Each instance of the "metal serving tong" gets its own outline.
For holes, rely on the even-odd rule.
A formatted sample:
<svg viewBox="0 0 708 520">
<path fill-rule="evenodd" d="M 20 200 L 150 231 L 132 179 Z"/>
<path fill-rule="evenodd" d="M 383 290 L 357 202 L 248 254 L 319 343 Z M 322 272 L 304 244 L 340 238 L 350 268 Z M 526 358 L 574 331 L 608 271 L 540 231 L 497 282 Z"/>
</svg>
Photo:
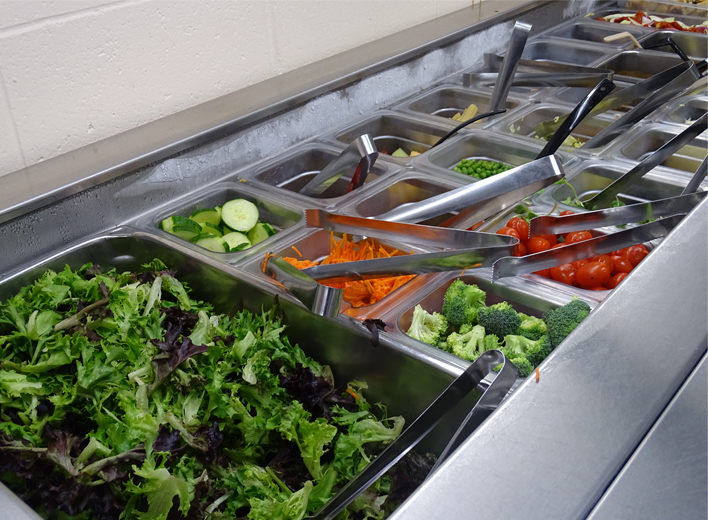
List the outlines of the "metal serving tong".
<svg viewBox="0 0 708 520">
<path fill-rule="evenodd" d="M 530 255 L 523 257 L 507 257 L 496 261 L 493 266 L 492 277 L 492 283 L 501 278 L 525 274 L 565 264 L 622 249 L 630 246 L 647 242 L 666 236 L 683 218 L 685 214 L 673 216 L 611 234 Z"/>
<path fill-rule="evenodd" d="M 616 108 L 635 100 L 643 98 L 651 93 L 660 89 L 680 77 L 683 78 L 685 73 L 691 69 L 692 63 L 683 63 L 674 66 L 631 86 L 619 90 L 606 97 L 590 112 L 589 117 L 593 117 L 597 115 Z M 553 120 L 545 121 L 538 124 L 534 129 L 536 134 L 542 137 L 554 133 L 563 123 L 568 116 L 566 115 Z"/>
<path fill-rule="evenodd" d="M 706 196 L 708 192 L 699 192 L 643 203 L 633 204 L 624 206 L 563 216 L 541 216 L 533 218 L 529 225 L 529 237 L 540 235 L 558 234 L 610 226 L 614 226 L 640 222 L 641 221 L 687 213 L 697 205 Z"/>
<path fill-rule="evenodd" d="M 331 520 L 392 467 L 436 426 L 444 416 L 450 412 L 471 392 L 478 387 L 481 381 L 499 364 L 503 365 L 496 377 L 466 417 L 448 445 L 438 459 L 438 464 L 452 453 L 466 438 L 499 404 L 510 389 L 516 378 L 516 370 L 499 350 L 490 350 L 483 353 L 457 378 L 450 385 L 408 428 L 351 481 L 344 485 L 335 496 L 313 515 L 304 520 Z"/>
<path fill-rule="evenodd" d="M 699 166 L 689 182 L 686 186 L 682 192 L 682 195 L 690 194 L 696 192 L 708 173 L 708 157 L 706 157 Z"/>
<path fill-rule="evenodd" d="M 676 77 L 657 90 L 638 105 L 598 133 L 585 143 L 584 147 L 593 148 L 603 146 L 631 128 L 648 115 L 680 94 L 693 85 L 695 81 L 701 78 L 701 74 L 694 62 L 684 62 L 664 72 L 670 72 L 677 73 Z"/>
<path fill-rule="evenodd" d="M 572 65 L 521 59 L 510 86 L 539 87 L 593 87 L 603 79 L 612 79 L 614 75 L 614 70 L 579 66 Z M 493 54 L 484 54 L 485 66 L 492 72 L 473 72 L 463 74 L 463 85 L 468 88 L 475 85 L 492 86 L 497 82 L 501 73 L 499 70 L 504 58 Z"/>
<path fill-rule="evenodd" d="M 555 156 L 548 156 L 493 176 L 427 199 L 422 201 L 397 208 L 378 216 L 377 219 L 392 222 L 420 222 L 437 216 L 471 207 L 476 215 L 484 214 L 485 218 L 516 203 L 520 200 L 563 178 L 565 173 Z M 446 224 L 446 226 L 459 228 L 462 226 Z"/>
<path fill-rule="evenodd" d="M 266 262 L 264 268 L 264 273 L 271 277 L 315 314 L 325 317 L 332 318 L 338 316 L 342 300 L 343 290 L 334 288 L 320 284 L 286 261 L 277 257 L 269 257 Z"/>
<path fill-rule="evenodd" d="M 620 192 L 627 186 L 643 176 L 655 167 L 663 162 L 692 140 L 708 129 L 708 112 L 702 116 L 688 128 L 670 140 L 657 150 L 642 161 L 628 172 L 615 181 L 598 194 L 589 200 L 582 203 L 587 207 L 593 209 L 601 209 L 609 207 L 611 203 Z"/>
<path fill-rule="evenodd" d="M 329 164 L 304 186 L 298 193 L 308 196 L 320 195 L 343 175 L 355 167 L 355 171 L 348 189 L 349 192 L 363 185 L 379 154 L 372 137 L 368 134 L 363 134 L 348 146 Z"/>
<path fill-rule="evenodd" d="M 513 79 L 523 52 L 532 27 L 531 25 L 517 21 L 514 26 L 506 52 L 501 64 L 490 102 L 489 111 L 491 112 L 505 107 L 507 98 L 512 84 Z"/>
</svg>

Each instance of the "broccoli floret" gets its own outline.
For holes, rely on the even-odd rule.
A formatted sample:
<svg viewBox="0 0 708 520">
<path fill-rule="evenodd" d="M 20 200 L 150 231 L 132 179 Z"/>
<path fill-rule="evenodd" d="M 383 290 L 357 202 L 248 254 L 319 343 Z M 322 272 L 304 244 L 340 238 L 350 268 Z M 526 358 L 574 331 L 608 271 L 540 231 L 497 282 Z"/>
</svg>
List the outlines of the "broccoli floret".
<svg viewBox="0 0 708 520">
<path fill-rule="evenodd" d="M 473 329 L 474 325 L 469 323 L 466 323 L 461 326 L 460 327 L 458 332 L 461 336 L 469 332 Z"/>
<path fill-rule="evenodd" d="M 524 378 L 533 372 L 535 367 L 529 362 L 527 358 L 523 356 L 520 356 L 515 358 L 509 358 L 509 360 L 517 369 L 519 377 Z"/>
<path fill-rule="evenodd" d="M 521 324 L 521 319 L 514 309 L 510 306 L 508 302 L 502 302 L 486 308 L 480 309 L 478 313 L 478 323 L 483 326 L 488 333 L 503 337 L 509 335 L 516 334 Z"/>
<path fill-rule="evenodd" d="M 443 336 L 447 329 L 447 320 L 443 315 L 435 312 L 431 314 L 426 311 L 418 304 L 414 310 L 411 325 L 407 333 L 410 337 L 431 345 L 436 345 Z"/>
<path fill-rule="evenodd" d="M 450 334 L 447 339 L 447 345 L 451 352 L 461 358 L 473 361 L 484 351 L 484 345 L 485 329 L 479 325 L 473 327 L 470 331 L 464 334 L 454 333 Z"/>
<path fill-rule="evenodd" d="M 504 338 L 504 346 L 501 351 L 510 359 L 522 356 L 528 359 L 529 363 L 534 367 L 539 365 L 550 353 L 553 349 L 549 337 L 545 335 L 535 341 L 519 335 L 509 335 Z"/>
<path fill-rule="evenodd" d="M 591 310 L 588 304 L 574 297 L 572 301 L 560 308 L 548 311 L 544 314 L 543 319 L 546 323 L 550 340 L 554 348 L 558 346 L 580 323 L 584 319 L 587 317 Z"/>
<path fill-rule="evenodd" d="M 500 339 L 495 335 L 491 334 L 484 337 L 484 351 L 496 349 L 500 349 Z"/>
<path fill-rule="evenodd" d="M 532 340 L 537 340 L 547 334 L 547 327 L 545 323 L 542 319 L 531 316 L 524 316 L 520 315 L 522 321 L 518 331 L 518 334 Z"/>
<path fill-rule="evenodd" d="M 450 286 L 445 294 L 443 304 L 442 313 L 447 319 L 450 324 L 460 326 L 466 323 L 472 324 L 476 324 L 477 320 L 477 313 L 479 308 L 483 308 L 485 304 L 486 293 L 480 289 L 475 285 L 467 285 L 460 279 L 456 279 Z"/>
</svg>

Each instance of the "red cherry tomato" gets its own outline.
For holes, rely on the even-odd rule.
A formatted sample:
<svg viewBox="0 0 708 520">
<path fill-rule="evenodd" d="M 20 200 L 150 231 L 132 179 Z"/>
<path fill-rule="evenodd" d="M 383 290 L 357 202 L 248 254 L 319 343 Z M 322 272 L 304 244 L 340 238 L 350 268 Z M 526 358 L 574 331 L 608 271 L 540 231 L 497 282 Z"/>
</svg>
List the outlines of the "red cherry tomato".
<svg viewBox="0 0 708 520">
<path fill-rule="evenodd" d="M 551 279 L 551 269 L 545 269 L 538 271 L 534 272 L 534 274 L 535 274 Z"/>
<path fill-rule="evenodd" d="M 549 242 L 550 246 L 552 246 L 558 243 L 556 235 L 552 234 L 548 235 L 537 235 L 537 236 L 546 240 Z"/>
<path fill-rule="evenodd" d="M 581 267 L 585 265 L 591 261 L 587 259 L 582 259 L 584 260 L 580 260 L 573 262 L 572 263 L 577 271 Z"/>
<path fill-rule="evenodd" d="M 579 242 L 593 238 L 592 236 L 588 231 L 578 231 L 576 232 L 572 232 L 567 234 L 565 238 L 565 243 L 570 244 Z"/>
<path fill-rule="evenodd" d="M 528 253 L 526 245 L 522 242 L 521 242 L 515 247 L 514 251 L 513 256 L 521 257 L 526 255 Z"/>
<path fill-rule="evenodd" d="M 632 264 L 624 257 L 620 256 L 612 256 L 611 258 L 613 262 L 612 275 L 614 276 L 620 273 L 629 273 L 633 268 Z"/>
<path fill-rule="evenodd" d="M 626 256 L 627 260 L 635 267 L 648 255 L 648 251 L 644 247 L 643 245 L 635 245 L 627 249 Z"/>
<path fill-rule="evenodd" d="M 613 268 L 613 262 L 611 258 L 607 255 L 599 255 L 589 259 L 591 263 L 592 262 L 600 262 L 605 263 L 609 268 L 611 272 Z"/>
<path fill-rule="evenodd" d="M 605 287 L 601 286 L 597 286 L 595 287 L 591 287 L 587 288 L 588 290 L 597 291 L 604 291 L 609 290 Z"/>
<path fill-rule="evenodd" d="M 568 210 L 565 210 L 560 213 L 560 216 L 566 216 L 576 214 L 572 211 Z"/>
<path fill-rule="evenodd" d="M 552 279 L 565 284 L 570 285 L 576 285 L 576 270 L 572 264 L 563 264 L 565 265 L 558 266 L 551 268 L 551 275 Z"/>
<path fill-rule="evenodd" d="M 609 280 L 611 276 L 611 269 L 605 264 L 601 262 L 589 262 L 576 271 L 576 279 L 579 285 L 584 288 L 588 288 L 600 286 L 604 286 Z"/>
<path fill-rule="evenodd" d="M 496 232 L 496 234 L 505 235 L 514 237 L 518 239 L 520 238 L 519 233 L 514 229 L 510 227 L 503 227 Z"/>
<path fill-rule="evenodd" d="M 528 239 L 527 246 L 528 252 L 532 254 L 548 250 L 551 247 L 549 242 L 545 239 L 538 236 Z"/>
<path fill-rule="evenodd" d="M 616 288 L 618 284 L 628 276 L 628 273 L 624 272 L 622 272 L 615 275 L 608 281 L 607 286 L 608 289 L 612 289 Z"/>
<path fill-rule="evenodd" d="M 515 229 L 523 240 L 527 240 L 529 236 L 529 225 L 523 218 L 519 217 L 513 217 L 508 221 L 506 226 Z"/>
<path fill-rule="evenodd" d="M 550 249 L 555 249 L 560 247 L 564 247 L 566 245 L 563 243 L 559 243 L 552 245 Z"/>
</svg>

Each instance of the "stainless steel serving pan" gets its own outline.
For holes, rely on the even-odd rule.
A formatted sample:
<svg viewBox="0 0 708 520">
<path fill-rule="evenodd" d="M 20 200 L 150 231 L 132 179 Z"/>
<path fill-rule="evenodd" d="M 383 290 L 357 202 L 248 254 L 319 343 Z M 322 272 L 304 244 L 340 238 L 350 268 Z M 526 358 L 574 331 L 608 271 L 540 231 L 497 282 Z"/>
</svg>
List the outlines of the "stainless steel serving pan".
<svg viewBox="0 0 708 520">
<path fill-rule="evenodd" d="M 604 40 L 605 37 L 610 36 L 624 32 L 628 32 L 638 39 L 646 34 L 647 29 L 625 25 L 605 23 L 593 20 L 583 19 L 573 19 L 573 20 L 560 26 L 552 28 L 542 35 L 551 38 L 557 38 L 570 39 L 576 41 L 595 43 L 609 48 L 625 50 L 632 47 L 633 44 L 628 38 L 609 42 Z"/>
</svg>

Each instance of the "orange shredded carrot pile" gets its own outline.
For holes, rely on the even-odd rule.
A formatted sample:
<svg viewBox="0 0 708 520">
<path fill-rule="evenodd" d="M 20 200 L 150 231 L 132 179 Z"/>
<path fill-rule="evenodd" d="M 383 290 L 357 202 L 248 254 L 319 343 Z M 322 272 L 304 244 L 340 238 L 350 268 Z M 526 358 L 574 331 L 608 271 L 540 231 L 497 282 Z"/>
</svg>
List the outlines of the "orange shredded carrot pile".
<svg viewBox="0 0 708 520">
<path fill-rule="evenodd" d="M 375 243 L 372 238 L 365 241 L 356 243 L 345 234 L 341 240 L 336 239 L 331 233 L 330 242 L 330 254 L 320 262 L 314 262 L 306 259 L 301 260 L 289 257 L 282 258 L 299 269 L 303 269 L 317 265 L 325 265 L 395 256 L 399 251 L 387 252 L 382 246 Z M 360 307 L 376 303 L 414 277 L 416 275 L 408 275 L 368 280 L 326 284 L 332 287 L 344 289 L 343 298 L 354 307 Z"/>
</svg>

